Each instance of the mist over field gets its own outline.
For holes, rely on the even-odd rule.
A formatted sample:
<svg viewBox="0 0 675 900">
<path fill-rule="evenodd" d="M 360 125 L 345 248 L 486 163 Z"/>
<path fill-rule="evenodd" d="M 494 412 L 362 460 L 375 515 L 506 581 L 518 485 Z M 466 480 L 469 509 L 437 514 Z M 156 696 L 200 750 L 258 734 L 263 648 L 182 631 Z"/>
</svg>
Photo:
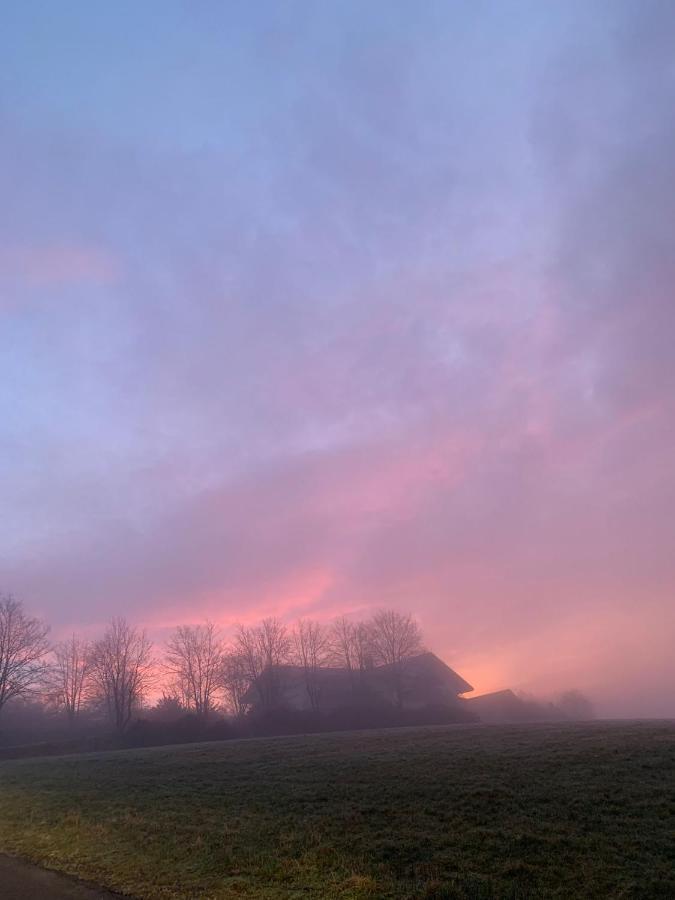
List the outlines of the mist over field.
<svg viewBox="0 0 675 900">
<path fill-rule="evenodd" d="M 265 618 L 362 619 L 383 607 L 413 612 L 431 649 L 482 693 L 507 687 L 545 698 L 574 687 L 591 697 L 600 716 L 675 717 L 675 533 L 675 301 L 675 4 L 653 0 L 410 4 L 379 2 L 9 4 L 0 26 L 0 510 L 0 594 L 11 592 L 61 640 L 73 632 L 97 639 L 113 616 L 125 616 L 161 645 L 178 625 L 213 620 L 227 633 Z"/>
</svg>

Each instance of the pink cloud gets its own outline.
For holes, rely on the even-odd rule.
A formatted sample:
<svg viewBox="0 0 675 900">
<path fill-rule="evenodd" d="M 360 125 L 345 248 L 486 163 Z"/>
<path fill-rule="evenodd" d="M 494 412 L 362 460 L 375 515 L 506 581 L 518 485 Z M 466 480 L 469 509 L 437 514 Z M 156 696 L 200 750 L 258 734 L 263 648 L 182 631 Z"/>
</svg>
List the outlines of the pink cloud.
<svg viewBox="0 0 675 900">
<path fill-rule="evenodd" d="M 83 244 L 56 243 L 44 245 L 28 245 L 18 244 L 6 246 L 0 249 L 0 279 L 17 286 L 25 286 L 29 288 L 59 287 L 74 284 L 111 284 L 119 277 L 120 269 L 118 260 L 110 253 L 103 249 Z"/>
</svg>

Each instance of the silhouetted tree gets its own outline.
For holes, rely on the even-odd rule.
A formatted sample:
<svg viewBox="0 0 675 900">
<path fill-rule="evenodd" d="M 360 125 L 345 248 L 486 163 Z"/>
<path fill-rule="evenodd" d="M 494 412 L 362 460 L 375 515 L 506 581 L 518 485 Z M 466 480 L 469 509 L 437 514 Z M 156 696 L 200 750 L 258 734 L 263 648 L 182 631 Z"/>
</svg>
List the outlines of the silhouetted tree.
<svg viewBox="0 0 675 900">
<path fill-rule="evenodd" d="M 334 620 L 330 628 L 330 636 L 331 660 L 335 665 L 347 669 L 350 674 L 353 689 L 361 686 L 363 674 L 373 663 L 373 651 L 371 635 L 371 630 L 368 623 L 362 622 L 354 622 L 345 616 L 340 616 Z"/>
<path fill-rule="evenodd" d="M 54 662 L 51 668 L 50 687 L 50 693 L 57 705 L 65 710 L 69 724 L 73 726 L 86 696 L 89 678 L 91 670 L 92 654 L 90 645 L 74 633 L 70 638 L 55 645 L 54 650 Z"/>
<path fill-rule="evenodd" d="M 246 712 L 248 705 L 244 699 L 251 685 L 248 673 L 248 667 L 242 654 L 236 649 L 230 648 L 223 655 L 220 677 L 220 683 L 225 705 L 232 714 L 238 717 Z"/>
<path fill-rule="evenodd" d="M 574 720 L 586 720 L 595 718 L 595 712 L 592 702 L 583 693 L 578 690 L 568 690 L 561 695 L 556 701 L 555 706 L 568 718 Z"/>
<path fill-rule="evenodd" d="M 150 711 L 152 719 L 162 722 L 173 722 L 185 714 L 185 708 L 176 694 L 171 694 L 163 693 L 161 697 Z"/>
<path fill-rule="evenodd" d="M 172 679 L 172 685 L 179 693 L 186 708 L 193 711 L 199 716 L 206 719 L 214 706 L 214 698 L 221 685 L 222 666 L 225 646 L 220 633 L 213 623 L 207 621 L 204 625 L 190 626 L 178 626 L 173 634 L 167 642 L 164 666 Z"/>
<path fill-rule="evenodd" d="M 93 645 L 91 657 L 91 679 L 97 695 L 105 707 L 110 721 L 120 734 L 128 727 L 135 709 L 139 707 L 153 680 L 152 646 L 144 632 L 130 625 L 122 618 L 113 618 L 104 636 Z"/>
<path fill-rule="evenodd" d="M 0 597 L 0 712 L 8 701 L 21 697 L 25 697 L 37 691 L 43 684 L 47 671 L 46 657 L 50 648 L 47 638 L 48 627 L 36 618 L 30 617 L 24 612 L 22 604 L 11 596 Z"/>
<path fill-rule="evenodd" d="M 377 662 L 390 667 L 393 691 L 397 705 L 402 707 L 403 699 L 403 673 L 405 661 L 422 651 L 422 636 L 418 625 L 410 613 L 404 614 L 394 610 L 381 609 L 373 615 L 369 630 L 372 649 Z"/>
<path fill-rule="evenodd" d="M 282 674 L 279 667 L 287 663 L 290 657 L 291 643 L 286 626 L 274 618 L 266 618 L 259 625 L 251 627 L 238 626 L 235 638 L 236 652 L 241 658 L 247 678 L 259 697 L 261 708 L 266 710 L 273 709 L 280 700 Z"/>
<path fill-rule="evenodd" d="M 320 708 L 321 692 L 320 669 L 327 665 L 330 657 L 330 643 L 328 631 L 317 621 L 299 619 L 292 633 L 292 654 L 295 663 L 302 667 L 306 690 L 312 709 L 316 711 Z"/>
</svg>

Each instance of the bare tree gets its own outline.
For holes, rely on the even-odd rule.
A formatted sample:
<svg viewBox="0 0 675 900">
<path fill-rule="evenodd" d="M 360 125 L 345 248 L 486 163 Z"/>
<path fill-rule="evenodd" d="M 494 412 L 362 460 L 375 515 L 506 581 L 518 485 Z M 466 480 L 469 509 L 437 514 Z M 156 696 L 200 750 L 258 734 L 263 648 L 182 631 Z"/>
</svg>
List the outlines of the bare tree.
<svg viewBox="0 0 675 900">
<path fill-rule="evenodd" d="M 21 602 L 8 595 L 0 599 L 0 712 L 7 702 L 15 698 L 27 696 L 40 688 L 47 673 L 47 666 L 45 658 L 50 649 L 47 637 L 48 627 L 36 618 L 28 616 L 24 611 Z"/>
<path fill-rule="evenodd" d="M 372 666 L 373 658 L 373 651 L 370 624 L 362 622 L 355 622 L 342 615 L 333 621 L 330 631 L 331 660 L 337 665 L 348 670 L 351 678 L 352 688 L 356 688 L 361 684 L 365 671 Z"/>
<path fill-rule="evenodd" d="M 230 648 L 223 655 L 220 677 L 220 683 L 226 706 L 233 715 L 242 716 L 246 711 L 248 707 L 245 697 L 251 685 L 247 672 L 247 667 L 243 656 L 235 649 Z"/>
<path fill-rule="evenodd" d="M 215 695 L 219 688 L 225 646 L 221 634 L 213 623 L 208 622 L 197 626 L 178 626 L 167 643 L 164 667 L 172 678 L 174 686 L 181 696 L 186 707 L 196 712 L 200 717 L 207 718 L 214 706 Z"/>
<path fill-rule="evenodd" d="M 86 696 L 91 665 L 91 648 L 89 644 L 74 633 L 70 638 L 57 644 L 54 648 L 54 663 L 51 669 L 51 693 L 58 706 L 65 709 L 70 726 L 73 726 Z"/>
<path fill-rule="evenodd" d="M 345 616 L 340 616 L 333 621 L 330 627 L 331 650 L 332 660 L 336 665 L 346 669 L 352 674 L 356 664 L 354 642 L 355 624 Z"/>
<path fill-rule="evenodd" d="M 259 625 L 251 627 L 238 626 L 235 638 L 236 651 L 240 655 L 247 678 L 257 693 L 262 709 L 273 709 L 280 699 L 282 680 L 281 666 L 289 661 L 291 644 L 287 629 L 280 621 L 274 618 L 266 618 Z"/>
<path fill-rule="evenodd" d="M 120 733 L 129 726 L 134 710 L 139 707 L 153 680 L 152 646 L 145 633 L 130 625 L 122 618 L 114 618 L 103 637 L 93 645 L 91 659 L 91 677 L 96 694 L 104 705 L 111 722 Z"/>
<path fill-rule="evenodd" d="M 292 633 L 293 656 L 295 661 L 303 670 L 305 686 L 312 709 L 317 711 L 320 706 L 321 692 L 320 669 L 326 666 L 330 657 L 330 643 L 328 631 L 318 622 L 300 619 Z"/>
<path fill-rule="evenodd" d="M 370 640 L 375 659 L 381 664 L 390 667 L 396 704 L 400 707 L 403 701 L 403 671 L 406 660 L 422 651 L 423 647 L 421 631 L 410 613 L 404 614 L 394 610 L 381 609 L 374 614 L 370 623 Z"/>
</svg>

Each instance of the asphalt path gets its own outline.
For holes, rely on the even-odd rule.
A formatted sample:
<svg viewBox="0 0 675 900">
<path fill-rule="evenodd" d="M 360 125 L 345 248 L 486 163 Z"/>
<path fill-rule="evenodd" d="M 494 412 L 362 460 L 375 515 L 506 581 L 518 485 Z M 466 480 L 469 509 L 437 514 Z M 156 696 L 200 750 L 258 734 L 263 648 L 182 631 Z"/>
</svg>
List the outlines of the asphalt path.
<svg viewBox="0 0 675 900">
<path fill-rule="evenodd" d="M 0 900 L 114 900 L 118 900 L 121 896 L 88 885 L 55 872 L 45 870 L 13 858 L 0 855 Z"/>
</svg>

